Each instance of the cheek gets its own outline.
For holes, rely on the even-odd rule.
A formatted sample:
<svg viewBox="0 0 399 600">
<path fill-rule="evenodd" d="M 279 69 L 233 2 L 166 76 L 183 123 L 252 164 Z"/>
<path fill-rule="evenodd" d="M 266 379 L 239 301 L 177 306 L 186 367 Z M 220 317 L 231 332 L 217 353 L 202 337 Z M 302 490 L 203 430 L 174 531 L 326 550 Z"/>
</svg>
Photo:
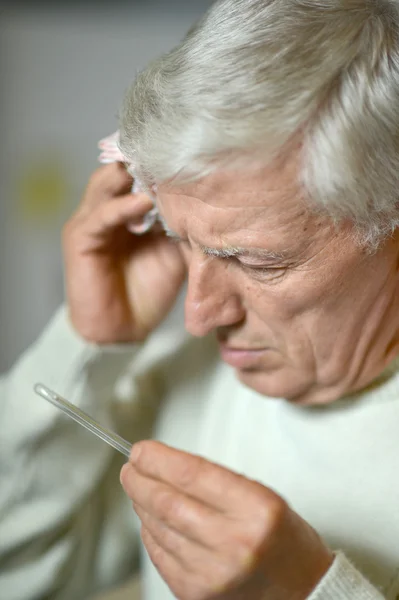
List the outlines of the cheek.
<svg viewBox="0 0 399 600">
<path fill-rule="evenodd" d="M 315 322 L 331 317 L 332 313 L 340 314 L 343 308 L 343 298 L 347 297 L 343 292 L 343 286 L 333 277 L 329 277 L 322 273 L 292 272 L 284 275 L 280 280 L 273 281 L 256 282 L 247 276 L 241 278 L 240 287 L 242 291 L 244 304 L 248 314 L 254 314 L 260 321 L 265 322 L 273 329 L 283 326 L 288 327 L 290 332 L 312 328 Z"/>
<path fill-rule="evenodd" d="M 266 316 L 280 321 L 289 321 L 310 310 L 315 307 L 315 305 L 323 303 L 323 295 L 322 290 L 315 286 L 311 286 L 300 278 L 288 276 L 280 282 L 254 282 L 247 278 L 241 281 L 241 288 L 245 305 L 249 312 L 254 312 L 261 318 Z"/>
</svg>

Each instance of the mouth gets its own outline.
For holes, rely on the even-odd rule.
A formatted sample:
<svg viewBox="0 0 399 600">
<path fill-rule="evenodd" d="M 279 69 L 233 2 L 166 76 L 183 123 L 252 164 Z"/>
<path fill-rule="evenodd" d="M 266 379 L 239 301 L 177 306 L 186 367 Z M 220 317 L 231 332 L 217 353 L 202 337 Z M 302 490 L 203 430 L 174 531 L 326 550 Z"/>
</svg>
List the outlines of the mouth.
<svg viewBox="0 0 399 600">
<path fill-rule="evenodd" d="M 271 349 L 267 347 L 261 348 L 235 347 L 229 346 L 223 342 L 219 342 L 220 353 L 222 360 L 231 366 L 240 369 L 245 369 L 254 368 L 259 365 L 260 361 Z"/>
</svg>

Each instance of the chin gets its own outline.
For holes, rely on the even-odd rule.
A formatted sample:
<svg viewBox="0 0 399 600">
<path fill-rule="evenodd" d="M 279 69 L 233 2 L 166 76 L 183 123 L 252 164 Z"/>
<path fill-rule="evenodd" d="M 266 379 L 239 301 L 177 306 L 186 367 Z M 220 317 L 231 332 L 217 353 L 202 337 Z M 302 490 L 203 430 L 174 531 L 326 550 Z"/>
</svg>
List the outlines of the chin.
<svg viewBox="0 0 399 600">
<path fill-rule="evenodd" d="M 273 372 L 242 370 L 236 370 L 238 379 L 246 386 L 264 396 L 271 398 L 283 399 L 293 404 L 303 406 L 322 405 L 331 403 L 342 397 L 342 391 L 338 392 L 337 389 L 325 388 L 321 388 L 314 382 L 313 378 L 305 378 L 300 376 L 296 376 L 291 370 L 281 369 L 277 372 Z"/>
</svg>

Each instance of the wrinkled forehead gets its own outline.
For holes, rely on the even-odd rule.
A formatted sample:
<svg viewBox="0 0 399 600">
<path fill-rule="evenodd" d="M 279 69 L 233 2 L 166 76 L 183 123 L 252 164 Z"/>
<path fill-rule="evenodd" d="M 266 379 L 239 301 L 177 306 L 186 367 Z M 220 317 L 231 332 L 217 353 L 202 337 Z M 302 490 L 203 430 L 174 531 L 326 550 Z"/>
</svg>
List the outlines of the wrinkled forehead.
<svg viewBox="0 0 399 600">
<path fill-rule="evenodd" d="M 160 216 L 167 234 L 178 241 L 188 240 L 213 252 L 227 248 L 252 253 L 261 250 L 267 251 L 270 255 L 292 257 L 302 254 L 311 246 L 321 241 L 328 227 L 324 220 L 310 210 L 298 184 L 297 172 L 290 163 L 285 163 L 278 168 L 259 166 L 244 169 L 230 169 L 219 171 L 205 177 L 201 180 L 180 185 L 160 185 L 158 191 L 158 205 Z"/>
<path fill-rule="evenodd" d="M 295 218 L 303 222 L 304 215 L 309 212 L 299 181 L 296 157 L 283 159 L 279 159 L 268 165 L 256 164 L 250 165 L 245 168 L 233 168 L 221 169 L 196 181 L 187 182 L 183 184 L 173 183 L 160 185 L 158 189 L 159 204 L 161 211 L 165 210 L 169 214 L 168 205 L 172 207 L 171 212 L 173 213 L 173 206 L 182 208 L 182 201 L 190 204 L 190 213 L 203 212 L 212 213 L 216 219 L 227 213 L 237 216 L 241 213 L 248 218 L 252 213 L 254 217 L 262 215 L 267 219 L 292 222 Z"/>
</svg>

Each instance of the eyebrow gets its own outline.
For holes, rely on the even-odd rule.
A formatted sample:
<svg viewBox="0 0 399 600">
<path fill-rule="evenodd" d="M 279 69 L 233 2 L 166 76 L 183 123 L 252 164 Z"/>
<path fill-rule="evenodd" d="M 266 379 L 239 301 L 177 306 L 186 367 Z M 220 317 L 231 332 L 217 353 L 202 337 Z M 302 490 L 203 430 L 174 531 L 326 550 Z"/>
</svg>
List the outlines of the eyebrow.
<svg viewBox="0 0 399 600">
<path fill-rule="evenodd" d="M 205 255 L 214 257 L 227 259 L 228 258 L 250 256 L 263 259 L 270 262 L 280 262 L 288 259 L 288 253 L 270 251 L 265 249 L 253 248 L 229 247 L 221 249 L 212 248 L 202 245 L 200 245 L 201 250 Z M 169 238 L 176 242 L 183 242 L 184 240 L 177 234 L 171 230 L 169 228 L 163 218 L 160 215 L 159 219 L 168 238 Z"/>
</svg>

